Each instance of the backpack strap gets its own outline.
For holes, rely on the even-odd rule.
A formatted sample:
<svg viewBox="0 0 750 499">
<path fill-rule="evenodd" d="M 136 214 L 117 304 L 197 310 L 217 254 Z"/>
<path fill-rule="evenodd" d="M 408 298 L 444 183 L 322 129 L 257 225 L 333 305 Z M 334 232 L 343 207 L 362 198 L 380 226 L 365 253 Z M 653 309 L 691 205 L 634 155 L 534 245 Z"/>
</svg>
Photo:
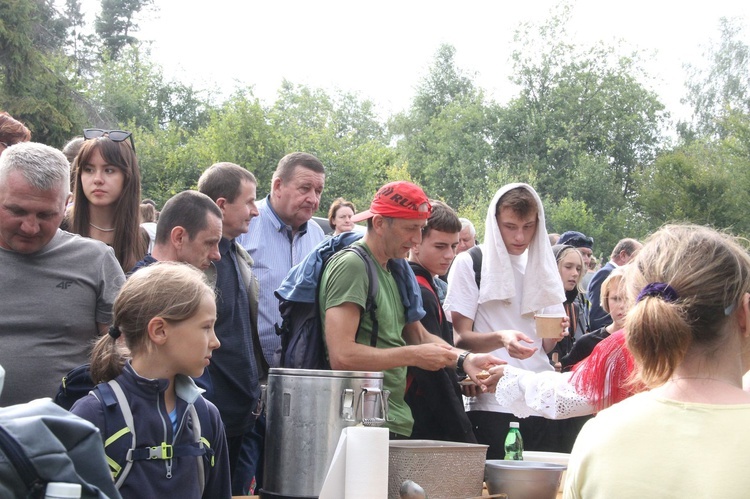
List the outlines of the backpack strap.
<svg viewBox="0 0 750 499">
<path fill-rule="evenodd" d="M 443 309 L 441 305 L 440 306 L 440 301 L 431 284 L 426 277 L 420 275 L 416 275 L 416 280 L 421 286 L 426 288 L 432 293 L 436 300 L 438 305 L 439 319 L 439 323 L 442 324 L 443 322 Z"/>
<path fill-rule="evenodd" d="M 370 346 L 376 347 L 379 333 L 379 326 L 376 315 L 377 308 L 376 299 L 379 290 L 377 270 L 373 261 L 366 249 L 360 245 L 352 245 L 342 251 L 350 251 L 358 255 L 364 262 L 368 278 L 368 293 L 364 312 L 369 312 L 372 324 L 372 328 Z M 357 329 L 358 334 L 362 321 L 362 316 Z"/>
<path fill-rule="evenodd" d="M 194 456 L 198 458 L 198 478 L 202 494 L 206 484 L 206 473 L 204 463 L 205 458 L 212 468 L 215 462 L 209 439 L 205 438 L 202 433 L 202 428 L 211 428 L 208 409 L 204 399 L 200 396 L 196 401 L 198 409 L 195 404 L 188 404 L 188 410 L 192 421 L 193 443 L 172 446 L 163 441 L 160 446 L 137 448 L 136 435 L 132 412 L 124 392 L 118 382 L 111 379 L 108 383 L 102 383 L 96 386 L 93 392 L 102 403 L 106 420 L 106 426 L 108 433 L 110 428 L 121 428 L 105 438 L 104 444 L 107 463 L 110 467 L 115 485 L 119 489 L 126 479 L 135 461 L 156 459 L 167 460 L 175 457 Z M 107 454 L 107 448 L 129 433 L 131 434 L 131 443 L 125 454 L 125 461 L 122 465 L 115 460 L 116 455 Z"/>
<path fill-rule="evenodd" d="M 198 459 L 198 478 L 201 492 L 201 496 L 205 489 L 210 468 L 215 467 L 215 452 L 211 447 L 211 442 L 215 439 L 213 434 L 207 436 L 206 432 L 212 429 L 208 407 L 205 399 L 202 396 L 197 398 L 193 404 L 189 404 L 189 411 L 192 419 L 193 427 L 193 433 L 195 440 L 198 445 L 204 452 Z M 207 464 L 209 469 L 205 469 Z"/>
<path fill-rule="evenodd" d="M 136 436 L 132 414 L 126 397 L 120 385 L 115 380 L 111 380 L 107 383 L 99 383 L 92 392 L 99 399 L 102 404 L 106 422 L 107 435 L 104 442 L 106 460 L 110 468 L 116 488 L 120 488 L 129 474 L 132 464 L 132 460 L 128 459 L 122 465 L 115 460 L 111 454 L 107 452 L 107 448 L 129 433 L 131 434 L 131 441 L 130 450 L 134 449 L 136 445 Z M 110 434 L 109 430 L 114 427 L 119 429 Z"/>
<path fill-rule="evenodd" d="M 14 436 L 0 424 L 0 455 L 4 455 L 11 468 L 16 470 L 17 474 L 24 484 L 29 498 L 42 497 L 46 487 L 47 481 L 42 478 L 37 471 L 33 463 L 29 458 L 24 450 L 23 446 Z"/>
<path fill-rule="evenodd" d="M 481 279 L 481 272 L 483 253 L 482 255 L 481 246 L 476 245 L 468 250 L 469 254 L 471 257 L 473 265 L 473 269 L 475 274 L 475 281 L 478 289 L 480 289 Z"/>
</svg>

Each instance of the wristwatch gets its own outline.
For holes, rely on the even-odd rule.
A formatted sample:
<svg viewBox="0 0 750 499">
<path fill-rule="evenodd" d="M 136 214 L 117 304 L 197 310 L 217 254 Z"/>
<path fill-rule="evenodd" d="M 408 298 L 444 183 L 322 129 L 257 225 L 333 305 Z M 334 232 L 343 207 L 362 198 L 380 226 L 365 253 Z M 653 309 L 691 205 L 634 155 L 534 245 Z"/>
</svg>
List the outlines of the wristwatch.
<svg viewBox="0 0 750 499">
<path fill-rule="evenodd" d="M 463 366 L 466 359 L 470 354 L 470 351 L 466 350 L 458 356 L 456 367 L 456 372 L 459 377 L 464 377 L 468 374 L 464 371 Z"/>
</svg>

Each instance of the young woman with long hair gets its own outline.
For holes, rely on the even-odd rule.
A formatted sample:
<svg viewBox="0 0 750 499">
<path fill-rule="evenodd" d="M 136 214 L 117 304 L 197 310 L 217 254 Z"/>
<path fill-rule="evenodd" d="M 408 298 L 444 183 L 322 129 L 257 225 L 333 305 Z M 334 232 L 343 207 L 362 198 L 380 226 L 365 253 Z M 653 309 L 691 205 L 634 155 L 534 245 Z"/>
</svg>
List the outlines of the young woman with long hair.
<svg viewBox="0 0 750 499">
<path fill-rule="evenodd" d="M 139 209 L 141 192 L 140 172 L 130 132 L 87 129 L 84 133 L 85 141 L 74 161 L 75 185 L 73 205 L 68 215 L 67 229 L 74 233 L 99 240 L 111 246 L 124 271 L 128 272 L 146 254 L 149 240 L 147 233 L 141 229 Z"/>
</svg>

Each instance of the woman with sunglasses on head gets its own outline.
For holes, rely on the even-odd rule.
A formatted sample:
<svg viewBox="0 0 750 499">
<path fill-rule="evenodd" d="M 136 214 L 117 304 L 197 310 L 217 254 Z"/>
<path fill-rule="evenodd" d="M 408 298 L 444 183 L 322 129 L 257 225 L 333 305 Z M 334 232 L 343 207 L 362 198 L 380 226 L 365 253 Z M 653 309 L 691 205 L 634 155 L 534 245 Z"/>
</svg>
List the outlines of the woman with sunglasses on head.
<svg viewBox="0 0 750 499">
<path fill-rule="evenodd" d="M 625 290 L 634 304 L 626 318 L 626 344 L 635 361 L 636 378 L 649 389 L 603 411 L 585 425 L 576 442 L 570 459 L 564 491 L 564 498 L 658 497 L 663 498 L 705 497 L 744 498 L 750 489 L 750 476 L 744 468 L 750 437 L 746 422 L 750 419 L 750 394 L 742 390 L 742 375 L 747 370 L 750 351 L 750 256 L 733 238 L 701 226 L 677 225 L 662 228 L 649 238 L 625 273 Z"/>
<path fill-rule="evenodd" d="M 139 225 L 140 215 L 139 210 L 141 193 L 140 174 L 132 137 L 129 132 L 86 129 L 84 133 L 85 141 L 74 161 L 75 185 L 73 206 L 68 215 L 68 228 L 72 232 L 99 240 L 111 246 L 124 271 L 129 272 L 136 263 L 145 256 L 148 246 L 149 236 Z"/>
</svg>

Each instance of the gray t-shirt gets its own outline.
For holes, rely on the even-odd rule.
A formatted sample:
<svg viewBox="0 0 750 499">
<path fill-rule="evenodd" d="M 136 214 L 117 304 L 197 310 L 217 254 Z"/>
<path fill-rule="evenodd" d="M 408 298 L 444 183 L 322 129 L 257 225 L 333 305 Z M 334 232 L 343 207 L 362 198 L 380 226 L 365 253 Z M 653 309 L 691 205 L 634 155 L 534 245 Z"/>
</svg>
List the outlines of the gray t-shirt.
<svg viewBox="0 0 750 499">
<path fill-rule="evenodd" d="M 97 323 L 111 323 L 112 305 L 125 277 L 112 249 L 98 241 L 59 230 L 48 245 L 35 254 L 22 254 L 0 248 L 0 363 L 6 370 L 5 386 L 0 398 L 0 406 L 23 403 L 36 398 L 54 396 L 63 376 L 71 369 L 87 362 L 92 344 L 99 337 Z"/>
</svg>

